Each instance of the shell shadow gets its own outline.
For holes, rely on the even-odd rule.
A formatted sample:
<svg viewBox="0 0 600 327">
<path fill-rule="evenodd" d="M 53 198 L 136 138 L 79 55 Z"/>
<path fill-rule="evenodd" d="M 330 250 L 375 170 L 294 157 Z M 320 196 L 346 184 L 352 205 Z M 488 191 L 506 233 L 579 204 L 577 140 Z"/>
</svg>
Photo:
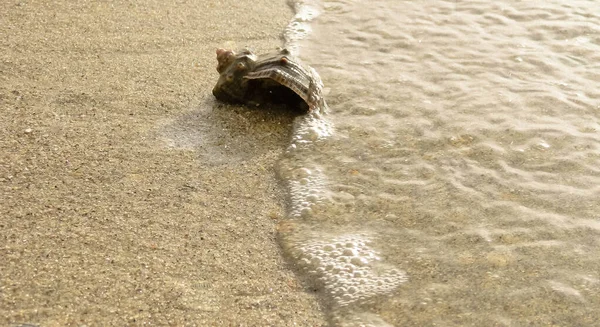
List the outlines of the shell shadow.
<svg viewBox="0 0 600 327">
<path fill-rule="evenodd" d="M 254 107 L 221 103 L 211 98 L 207 98 L 198 108 L 181 115 L 160 128 L 158 134 L 168 147 L 196 151 L 205 163 L 211 165 L 222 165 L 230 163 L 237 163 L 268 154 L 273 151 L 278 151 L 285 148 L 289 143 L 294 118 L 301 114 L 284 105 L 267 105 L 259 107 Z"/>
</svg>

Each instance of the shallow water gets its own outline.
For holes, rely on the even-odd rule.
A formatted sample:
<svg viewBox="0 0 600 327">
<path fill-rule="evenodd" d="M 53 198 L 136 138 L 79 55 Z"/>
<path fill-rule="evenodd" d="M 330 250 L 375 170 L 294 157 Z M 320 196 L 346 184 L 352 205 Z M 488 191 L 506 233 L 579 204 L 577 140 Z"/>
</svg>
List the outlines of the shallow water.
<svg viewBox="0 0 600 327">
<path fill-rule="evenodd" d="M 289 47 L 319 72 L 329 92 L 327 114 L 298 118 L 292 142 L 280 164 L 280 173 L 290 192 L 289 219 L 279 228 L 283 246 L 305 280 L 318 289 L 332 325 L 458 326 L 595 325 L 600 318 L 600 95 L 600 15 L 595 1 L 549 1 L 545 2 L 497 1 L 335 1 L 295 3 L 298 15 L 286 33 Z"/>
</svg>

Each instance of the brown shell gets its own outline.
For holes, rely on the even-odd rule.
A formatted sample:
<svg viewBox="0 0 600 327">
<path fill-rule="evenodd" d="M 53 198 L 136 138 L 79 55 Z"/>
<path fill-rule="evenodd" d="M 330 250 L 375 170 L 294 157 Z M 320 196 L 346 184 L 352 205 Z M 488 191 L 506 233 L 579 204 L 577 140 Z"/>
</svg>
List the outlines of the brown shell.
<svg viewBox="0 0 600 327">
<path fill-rule="evenodd" d="M 216 53 L 218 62 L 217 71 L 221 74 L 212 94 L 220 101 L 244 103 L 259 105 L 265 102 L 285 102 L 289 104 L 294 104 L 294 98 L 302 103 L 297 105 L 309 111 L 324 107 L 325 103 L 322 97 L 323 84 L 318 74 L 312 67 L 305 66 L 285 49 L 274 53 L 257 56 L 249 50 L 244 50 L 237 53 L 231 50 L 217 49 Z"/>
</svg>

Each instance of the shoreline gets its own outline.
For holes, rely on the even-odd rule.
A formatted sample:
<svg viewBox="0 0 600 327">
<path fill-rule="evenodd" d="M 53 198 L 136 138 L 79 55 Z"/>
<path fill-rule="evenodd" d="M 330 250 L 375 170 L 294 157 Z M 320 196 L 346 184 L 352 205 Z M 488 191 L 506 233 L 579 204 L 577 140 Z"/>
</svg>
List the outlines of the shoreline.
<svg viewBox="0 0 600 327">
<path fill-rule="evenodd" d="M 259 53 L 281 45 L 281 34 L 293 14 L 288 5 L 260 0 L 248 8 L 234 1 L 221 2 L 221 8 L 209 2 L 176 4 L 159 2 L 129 3 L 3 3 L 0 24 L 8 33 L 2 41 L 0 105 L 4 118 L 0 123 L 0 146 L 6 155 L 0 159 L 0 177 L 2 261 L 0 265 L 0 325 L 30 323 L 42 326 L 101 325 L 235 325 L 318 326 L 326 324 L 315 297 L 306 292 L 286 263 L 276 237 L 276 224 L 283 219 L 284 191 L 275 177 L 275 165 L 289 141 L 292 117 L 281 113 L 218 104 L 210 92 L 217 78 L 215 49 L 222 46 L 236 48 L 251 46 Z"/>
</svg>

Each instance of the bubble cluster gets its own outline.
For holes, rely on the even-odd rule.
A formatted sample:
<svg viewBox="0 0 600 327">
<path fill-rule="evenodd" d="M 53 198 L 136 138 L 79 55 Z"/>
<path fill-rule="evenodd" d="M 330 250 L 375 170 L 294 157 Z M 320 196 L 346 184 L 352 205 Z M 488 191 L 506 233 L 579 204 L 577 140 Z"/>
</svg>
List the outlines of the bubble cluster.
<svg viewBox="0 0 600 327">
<path fill-rule="evenodd" d="M 312 216 L 312 208 L 317 204 L 322 202 L 326 196 L 326 180 L 321 168 L 305 158 L 310 157 L 304 152 L 314 150 L 311 146 L 316 142 L 324 139 L 332 134 L 332 128 L 331 124 L 317 113 L 313 113 L 297 118 L 295 124 L 294 133 L 291 144 L 288 148 L 283 159 L 280 161 L 278 169 L 280 176 L 287 184 L 290 196 L 290 208 L 288 214 L 290 218 L 307 218 Z"/>
<path fill-rule="evenodd" d="M 332 135 L 333 131 L 333 125 L 318 112 L 313 112 L 313 113 L 297 118 L 295 122 L 294 131 L 290 147 L 287 151 L 293 151 L 304 145 L 314 142 L 322 140 Z"/>
<path fill-rule="evenodd" d="M 298 42 L 306 38 L 312 30 L 309 22 L 321 14 L 316 1 L 296 1 L 293 3 L 296 14 L 288 25 L 284 32 L 284 36 L 288 50 L 294 55 L 298 55 Z"/>
<path fill-rule="evenodd" d="M 298 55 L 298 47 L 297 43 L 301 40 L 306 38 L 310 34 L 311 30 L 310 26 L 307 22 L 301 21 L 296 20 L 291 22 L 286 28 L 284 32 L 284 37 L 286 41 L 287 49 L 294 55 Z"/>
<path fill-rule="evenodd" d="M 313 206 L 323 201 L 325 192 L 325 179 L 319 168 L 308 168 L 302 167 L 286 171 L 287 176 L 286 177 L 290 195 L 290 206 L 288 214 L 290 218 L 308 218 L 312 216 Z"/>
<path fill-rule="evenodd" d="M 300 241 L 292 246 L 293 255 L 301 269 L 318 284 L 323 287 L 326 293 L 337 307 L 341 307 L 365 301 L 376 296 L 384 295 L 391 292 L 407 279 L 405 273 L 382 262 L 377 251 L 371 247 L 372 242 L 368 234 L 346 234 L 339 236 L 320 235 L 305 241 Z"/>
</svg>

